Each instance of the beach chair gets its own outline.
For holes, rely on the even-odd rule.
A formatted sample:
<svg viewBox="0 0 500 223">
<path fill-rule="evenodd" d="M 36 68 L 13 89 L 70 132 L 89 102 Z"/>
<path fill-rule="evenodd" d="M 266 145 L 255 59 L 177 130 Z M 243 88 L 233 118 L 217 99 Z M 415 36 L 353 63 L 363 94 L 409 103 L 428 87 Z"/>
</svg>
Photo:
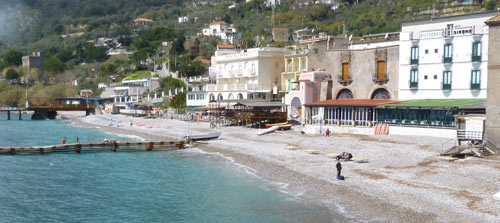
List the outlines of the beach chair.
<svg viewBox="0 0 500 223">
<path fill-rule="evenodd" d="M 360 157 L 353 157 L 351 160 L 358 163 L 367 163 L 368 161 L 368 159 Z"/>
<path fill-rule="evenodd" d="M 311 149 L 308 149 L 304 150 L 304 151 L 310 154 L 319 154 L 319 151 Z"/>
<path fill-rule="evenodd" d="M 328 153 L 327 155 L 328 157 L 336 159 L 337 157 L 337 156 L 341 155 L 337 153 Z"/>
</svg>

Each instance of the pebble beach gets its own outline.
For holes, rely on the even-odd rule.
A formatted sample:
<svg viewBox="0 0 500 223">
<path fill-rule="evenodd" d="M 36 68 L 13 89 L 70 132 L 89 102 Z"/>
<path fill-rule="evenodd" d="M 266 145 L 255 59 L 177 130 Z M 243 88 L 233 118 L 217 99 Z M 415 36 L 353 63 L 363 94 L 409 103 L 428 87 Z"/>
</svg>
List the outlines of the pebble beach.
<svg viewBox="0 0 500 223">
<path fill-rule="evenodd" d="M 500 191 L 500 160 L 498 155 L 485 158 L 469 158 L 452 161 L 438 156 L 447 138 L 434 137 L 389 135 L 383 136 L 343 134 L 333 133 L 333 136 L 299 134 L 303 126 L 293 126 L 292 130 L 257 136 L 258 129 L 249 129 L 241 127 L 223 127 L 213 131 L 206 122 L 187 122 L 178 120 L 133 118 L 121 115 L 74 116 L 69 119 L 72 124 L 84 127 L 97 127 L 110 133 L 132 135 L 151 140 L 180 139 L 188 133 L 193 135 L 215 131 L 222 131 L 220 139 L 197 143 L 196 147 L 204 151 L 222 155 L 254 170 L 259 175 L 271 181 L 286 184 L 286 189 L 311 202 L 329 209 L 345 213 L 345 221 L 356 222 L 362 221 L 373 222 L 500 222 L 500 201 L 494 199 L 493 195 Z M 348 161 L 342 162 L 345 181 L 336 180 L 335 160 L 326 154 L 348 152 L 369 162 L 362 163 Z M 123 124 L 110 126 L 109 118 Z M 318 154 L 309 154 L 306 149 L 318 150 Z M 286 146 L 296 148 L 290 151 Z"/>
</svg>

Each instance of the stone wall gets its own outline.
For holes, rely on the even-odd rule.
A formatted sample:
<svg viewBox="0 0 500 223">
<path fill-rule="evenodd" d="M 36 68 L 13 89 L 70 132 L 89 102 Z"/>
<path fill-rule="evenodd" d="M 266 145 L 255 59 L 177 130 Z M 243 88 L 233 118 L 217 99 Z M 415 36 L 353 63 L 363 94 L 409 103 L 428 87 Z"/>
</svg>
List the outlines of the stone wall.
<svg viewBox="0 0 500 223">
<path fill-rule="evenodd" d="M 498 153 L 498 148 L 500 148 L 500 88 L 497 87 L 500 86 L 500 53 L 496 50 L 500 48 L 500 26 L 490 26 L 489 31 L 489 43 L 488 52 L 490 52 L 488 55 L 488 86 L 487 91 L 486 120 L 486 128 L 485 137 L 495 145 Z"/>
</svg>

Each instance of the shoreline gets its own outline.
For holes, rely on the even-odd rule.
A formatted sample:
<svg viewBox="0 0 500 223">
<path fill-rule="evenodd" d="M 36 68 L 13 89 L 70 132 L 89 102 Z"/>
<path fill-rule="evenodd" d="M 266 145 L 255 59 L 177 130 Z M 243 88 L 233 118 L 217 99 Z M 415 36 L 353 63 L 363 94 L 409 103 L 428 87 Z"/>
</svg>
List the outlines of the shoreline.
<svg viewBox="0 0 500 223">
<path fill-rule="evenodd" d="M 292 134 L 282 133 L 277 143 L 270 135 L 257 138 L 253 135 L 255 130 L 235 127 L 225 127 L 221 130 L 223 134 L 221 139 L 207 142 L 196 146 L 202 151 L 219 154 L 232 159 L 238 164 L 248 167 L 256 171 L 258 175 L 272 182 L 283 182 L 289 184 L 291 190 L 298 189 L 320 206 L 328 208 L 334 212 L 338 212 L 339 208 L 346 210 L 347 215 L 354 218 L 344 218 L 345 221 L 406 222 L 471 221 L 494 222 L 499 218 L 492 212 L 474 207 L 484 199 L 478 201 L 474 196 L 452 194 L 455 203 L 466 201 L 464 207 L 470 209 L 472 213 L 461 213 L 468 211 L 459 210 L 453 211 L 453 207 L 443 207 L 442 203 L 428 207 L 417 202 L 387 192 L 386 184 L 393 184 L 387 189 L 397 192 L 402 189 L 392 188 L 396 185 L 410 188 L 409 192 L 405 191 L 404 196 L 414 197 L 429 191 L 431 196 L 419 200 L 432 199 L 436 189 L 444 189 L 438 187 L 434 188 L 428 185 L 422 185 L 391 179 L 369 168 L 370 165 L 346 163 L 346 181 L 341 182 L 335 181 L 334 164 L 334 159 L 325 159 L 323 155 L 313 155 L 301 153 L 303 151 L 288 151 L 283 148 L 283 141 L 294 141 L 289 138 L 300 138 L 298 142 L 310 140 L 324 141 L 324 137 L 305 135 L 296 136 Z M 110 127 L 100 123 L 91 117 L 72 117 L 71 122 L 75 125 L 85 127 L 99 127 L 104 131 L 116 134 L 135 135 L 145 139 L 153 137 L 180 138 L 183 134 L 183 128 L 188 128 L 193 132 L 200 133 L 208 131 L 206 124 L 197 125 L 193 123 L 170 120 L 149 120 L 137 118 L 132 119 L 163 123 L 172 123 L 173 128 L 148 129 L 135 126 L 127 128 Z M 321 171 L 303 171 L 300 165 L 290 164 L 298 159 L 292 155 L 310 159 L 312 164 L 318 164 L 325 173 Z M 406 145 L 383 136 L 377 143 L 387 144 L 398 147 Z M 416 166 L 426 168 L 439 162 L 431 157 L 419 162 Z M 271 150 L 277 150 L 269 154 L 255 153 L 252 143 L 264 147 L 264 151 Z M 385 165 L 384 169 L 388 172 L 409 169 L 410 167 Z M 372 140 L 363 136 L 337 135 L 340 138 L 349 137 L 361 142 Z M 417 145 L 423 151 L 429 153 L 428 145 Z M 130 119 L 123 116 L 109 116 L 118 119 Z M 483 215 L 480 219 L 475 218 L 478 214 Z M 470 206 L 472 199 L 476 201 Z M 381 181 L 385 182 L 375 187 Z M 494 208 L 498 210 L 498 204 Z"/>
</svg>

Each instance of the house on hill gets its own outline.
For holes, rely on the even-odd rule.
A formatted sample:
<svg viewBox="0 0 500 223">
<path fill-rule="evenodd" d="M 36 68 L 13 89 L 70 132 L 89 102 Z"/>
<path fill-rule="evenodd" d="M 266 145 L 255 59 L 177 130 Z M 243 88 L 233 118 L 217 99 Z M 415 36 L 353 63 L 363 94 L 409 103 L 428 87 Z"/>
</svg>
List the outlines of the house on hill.
<svg viewBox="0 0 500 223">
<path fill-rule="evenodd" d="M 237 34 L 237 31 L 233 24 L 227 24 L 226 22 L 222 21 L 213 21 L 209 26 L 209 27 L 203 29 L 203 35 L 206 36 L 216 36 L 220 37 L 223 41 L 227 42 L 232 43 Z"/>
</svg>

